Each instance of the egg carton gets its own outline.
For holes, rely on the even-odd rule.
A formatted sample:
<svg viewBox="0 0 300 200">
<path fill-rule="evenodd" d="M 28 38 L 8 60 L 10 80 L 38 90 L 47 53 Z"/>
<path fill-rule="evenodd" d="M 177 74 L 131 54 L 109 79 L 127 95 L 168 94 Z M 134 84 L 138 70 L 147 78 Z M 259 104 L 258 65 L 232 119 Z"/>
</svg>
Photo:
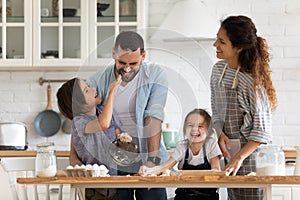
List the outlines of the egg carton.
<svg viewBox="0 0 300 200">
<path fill-rule="evenodd" d="M 96 177 L 100 176 L 99 172 L 98 171 L 100 170 L 95 170 L 79 169 L 65 169 L 64 171 L 68 177 Z"/>
</svg>

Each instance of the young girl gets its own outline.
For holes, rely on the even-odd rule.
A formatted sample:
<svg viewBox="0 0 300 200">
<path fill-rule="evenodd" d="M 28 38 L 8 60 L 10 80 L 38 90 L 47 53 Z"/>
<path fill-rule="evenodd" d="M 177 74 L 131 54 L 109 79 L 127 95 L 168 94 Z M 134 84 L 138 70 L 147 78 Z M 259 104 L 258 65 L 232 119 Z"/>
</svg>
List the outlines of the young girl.
<svg viewBox="0 0 300 200">
<path fill-rule="evenodd" d="M 139 173 L 141 175 L 147 175 L 154 174 L 158 175 L 166 170 L 172 168 L 178 162 L 178 169 L 187 170 L 210 170 L 208 169 L 220 170 L 220 161 L 221 151 L 218 145 L 217 140 L 212 137 L 213 132 L 215 131 L 210 128 L 211 117 L 205 110 L 201 109 L 195 109 L 186 115 L 183 129 L 185 140 L 178 142 L 175 150 L 173 155 L 164 163 L 158 166 L 150 168 L 143 166 L 140 168 Z M 195 188 L 191 189 L 185 188 L 179 188 L 175 190 L 176 195 L 175 200 L 187 199 L 191 200 L 196 199 L 200 199 L 214 200 L 219 199 L 219 195 L 216 188 Z"/>
<path fill-rule="evenodd" d="M 113 102 L 115 93 L 121 81 L 121 77 L 119 76 L 116 81 L 112 82 L 110 88 L 107 101 L 104 106 L 97 110 L 96 109 L 96 105 L 100 103 L 101 99 L 94 88 L 89 87 L 85 81 L 77 78 L 73 78 L 62 85 L 57 92 L 58 106 L 63 115 L 72 120 L 71 139 L 77 154 L 82 163 L 86 165 L 89 164 L 96 164 L 100 165 L 103 164 L 108 167 L 110 175 L 117 175 L 117 167 L 110 157 L 108 153 L 109 146 L 116 137 L 125 142 L 130 142 L 131 137 L 126 134 L 121 134 L 121 131 L 118 127 L 118 121 L 113 116 Z M 103 196 L 101 199 L 115 199 L 116 194 L 114 189 L 106 190 L 108 189 L 97 189 L 97 193 L 93 194 L 93 196 L 99 198 Z"/>
</svg>

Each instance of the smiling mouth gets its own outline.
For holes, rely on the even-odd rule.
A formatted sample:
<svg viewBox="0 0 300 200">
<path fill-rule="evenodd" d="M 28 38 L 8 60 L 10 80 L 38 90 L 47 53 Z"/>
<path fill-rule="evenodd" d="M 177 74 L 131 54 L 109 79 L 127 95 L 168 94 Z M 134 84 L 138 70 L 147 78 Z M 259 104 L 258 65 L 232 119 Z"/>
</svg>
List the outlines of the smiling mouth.
<svg viewBox="0 0 300 200">
<path fill-rule="evenodd" d="M 200 135 L 200 133 L 194 133 L 190 135 L 193 137 L 199 137 Z"/>
<path fill-rule="evenodd" d="M 127 73 L 131 72 L 131 69 L 130 68 L 124 69 L 125 68 L 121 69 L 120 69 L 118 73 L 122 76 Z"/>
</svg>

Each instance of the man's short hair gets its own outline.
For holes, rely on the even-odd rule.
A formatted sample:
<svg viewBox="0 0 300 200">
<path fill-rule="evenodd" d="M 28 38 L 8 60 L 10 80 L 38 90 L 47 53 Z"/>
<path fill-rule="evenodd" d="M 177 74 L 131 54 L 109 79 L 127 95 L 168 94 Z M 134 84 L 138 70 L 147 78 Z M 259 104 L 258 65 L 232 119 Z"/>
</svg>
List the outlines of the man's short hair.
<svg viewBox="0 0 300 200">
<path fill-rule="evenodd" d="M 133 31 L 124 31 L 120 33 L 119 34 L 116 38 L 114 46 L 114 50 L 117 51 L 118 51 L 119 46 L 122 50 L 129 51 L 135 51 L 140 48 L 141 54 L 144 52 L 144 41 L 142 37 L 137 33 Z"/>
</svg>

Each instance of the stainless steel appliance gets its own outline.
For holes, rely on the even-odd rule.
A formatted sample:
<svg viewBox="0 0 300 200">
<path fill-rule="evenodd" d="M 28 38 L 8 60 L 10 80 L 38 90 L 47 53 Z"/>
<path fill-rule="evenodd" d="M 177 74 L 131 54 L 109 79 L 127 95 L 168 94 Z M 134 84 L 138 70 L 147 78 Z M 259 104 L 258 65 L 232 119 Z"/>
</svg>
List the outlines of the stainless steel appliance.
<svg viewBox="0 0 300 200">
<path fill-rule="evenodd" d="M 27 128 L 25 124 L 18 122 L 0 122 L 0 150 L 25 150 L 28 148 L 27 143 Z"/>
</svg>

